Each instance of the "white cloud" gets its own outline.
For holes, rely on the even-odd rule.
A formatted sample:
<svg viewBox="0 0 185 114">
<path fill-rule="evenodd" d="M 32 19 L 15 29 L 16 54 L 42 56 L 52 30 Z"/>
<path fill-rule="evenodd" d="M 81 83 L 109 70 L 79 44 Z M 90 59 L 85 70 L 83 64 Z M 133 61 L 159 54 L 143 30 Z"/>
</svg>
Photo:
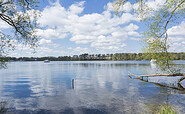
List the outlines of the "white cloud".
<svg viewBox="0 0 185 114">
<path fill-rule="evenodd" d="M 157 10 L 166 3 L 165 2 L 164 0 L 150 0 L 146 2 L 146 4 L 148 7 L 154 9 L 152 10 Z"/>
<path fill-rule="evenodd" d="M 84 1 L 73 4 L 67 9 L 63 7 L 58 3 L 56 3 L 53 5 L 49 7 L 47 7 L 41 12 L 43 16 L 39 19 L 40 24 L 43 26 L 49 28 L 45 30 L 39 30 L 38 34 L 43 38 L 48 39 L 54 39 L 58 38 L 61 39 L 66 37 L 69 37 L 71 42 L 72 41 L 78 44 L 90 44 L 90 46 L 99 49 L 116 49 L 118 50 L 127 45 L 123 43 L 128 37 L 128 35 L 139 36 L 139 33 L 135 32 L 139 27 L 136 25 L 132 23 L 124 29 L 121 26 L 128 23 L 132 21 L 138 21 L 138 19 L 135 15 L 128 13 L 124 13 L 121 17 L 115 16 L 115 14 L 111 12 L 110 8 L 112 3 L 108 3 L 107 8 L 101 14 L 95 13 L 82 15 L 78 15 L 83 12 L 84 8 Z M 125 7 L 129 7 L 131 4 L 128 2 Z M 70 34 L 70 36 L 67 36 L 67 34 Z M 129 34 L 126 32 L 130 32 Z"/>
<path fill-rule="evenodd" d="M 185 40 L 185 38 L 180 36 L 170 36 L 168 37 L 169 41 L 169 42 L 173 43 L 174 42 L 181 42 Z"/>
<path fill-rule="evenodd" d="M 16 45 L 16 51 L 15 49 L 13 53 L 10 53 L 10 56 L 25 57 L 31 57 L 29 56 L 35 57 L 33 56 L 37 57 L 50 56 L 57 56 L 67 55 L 71 54 L 62 47 L 55 47 L 50 45 L 55 45 L 54 43 L 50 43 L 50 41 L 45 41 L 43 42 L 47 42 L 50 44 L 43 45 L 43 44 L 37 48 L 36 49 L 36 53 L 33 53 L 34 51 L 28 47 L 20 44 Z M 49 45 L 51 46 L 48 46 Z M 62 49 L 64 50 L 61 50 Z"/>
<path fill-rule="evenodd" d="M 59 4 L 55 4 L 52 6 L 48 6 L 45 8 L 44 9 L 41 13 L 42 17 L 41 15 L 41 18 L 38 19 L 38 21 L 42 27 L 43 26 L 54 27 L 58 26 L 62 24 L 63 25 L 66 23 L 68 23 L 67 16 L 67 12 L 64 7 L 63 7 Z"/>
<path fill-rule="evenodd" d="M 125 12 L 121 17 L 115 15 L 110 8 L 112 3 L 108 3 L 106 9 L 101 13 L 83 14 L 84 7 L 85 1 L 73 3 L 68 9 L 64 7 L 59 4 L 59 0 L 54 3 L 50 3 L 50 6 L 45 7 L 41 13 L 41 17 L 37 20 L 43 29 L 38 29 L 37 35 L 42 39 L 39 41 L 41 46 L 37 52 L 42 56 L 50 54 L 60 54 L 60 55 L 64 54 L 68 55 L 70 53 L 79 54 L 87 52 L 90 53 L 93 51 L 89 49 L 89 47 L 95 50 L 99 50 L 96 52 L 107 52 L 103 50 L 111 52 L 117 51 L 115 52 L 120 52 L 127 46 L 124 42 L 131 36 L 139 36 L 139 32 L 135 32 L 140 28 L 132 21 L 139 21 L 136 15 L 129 13 L 131 4 L 127 2 L 124 8 Z M 68 49 L 68 47 L 63 48 L 57 41 L 65 39 L 66 38 L 65 42 L 69 43 L 73 42 L 76 43 L 77 48 Z M 86 48 L 82 48 L 83 43 L 89 46 Z M 60 53 L 61 48 L 66 50 Z M 25 50 L 29 50 L 26 47 Z M 128 23 L 132 22 L 131 24 Z"/>
<path fill-rule="evenodd" d="M 137 41 L 140 41 L 142 39 L 135 37 L 130 37 L 129 39 Z"/>
<path fill-rule="evenodd" d="M 140 29 L 138 28 L 140 27 L 132 23 L 127 26 L 125 28 L 126 31 L 132 31 Z"/>
<path fill-rule="evenodd" d="M 105 5 L 105 9 L 107 9 L 109 11 L 114 11 L 114 8 L 113 3 L 109 2 L 107 5 L 106 7 Z"/>
<path fill-rule="evenodd" d="M 139 7 L 139 2 L 132 4 L 129 2 L 127 2 L 122 5 L 118 4 L 108 3 L 106 9 L 107 7 L 108 11 L 115 11 L 115 9 L 119 8 L 118 12 L 119 11 L 120 12 L 124 12 L 128 13 L 132 11 L 133 9 L 137 11 Z M 165 1 L 166 0 L 146 0 L 142 7 L 144 10 L 148 11 L 148 13 L 144 14 L 146 16 L 150 16 L 154 13 L 152 12 L 159 10 L 163 5 L 164 7 Z M 149 11 L 149 9 L 153 9 L 151 10 Z"/>
<path fill-rule="evenodd" d="M 141 35 L 137 32 L 133 31 L 129 31 L 128 34 L 130 36 L 139 36 Z"/>
<path fill-rule="evenodd" d="M 122 10 L 126 12 L 130 12 L 132 9 L 132 4 L 129 2 L 127 2 L 123 5 Z"/>
<path fill-rule="evenodd" d="M 88 35 L 74 35 L 70 40 L 70 41 L 74 41 L 78 44 L 86 44 L 92 42 L 95 38 L 96 40 L 96 37 Z"/>
<path fill-rule="evenodd" d="M 168 6 L 165 6 L 166 4 L 165 5 L 166 1 L 164 0 L 147 0 L 143 3 L 145 4 L 142 4 L 142 12 L 138 12 L 138 18 L 139 16 L 141 21 L 142 19 L 148 17 L 152 17 L 155 12 L 160 10 L 160 9 Z M 141 9 L 139 8 L 141 7 L 139 2 L 132 4 L 132 7 L 136 12 Z"/>
<path fill-rule="evenodd" d="M 104 12 L 100 13 L 83 14 L 85 1 L 73 3 L 68 9 L 60 5 L 58 0 L 54 3 L 46 7 L 40 12 L 42 16 L 37 20 L 43 29 L 38 29 L 37 35 L 41 37 L 40 43 L 41 47 L 39 47 L 37 56 L 62 55 L 76 54 L 87 53 L 94 53 L 101 52 L 105 53 L 125 52 L 124 48 L 128 45 L 124 42 L 128 39 L 137 41 L 140 39 L 139 26 L 134 23 L 140 21 L 134 13 L 130 13 L 132 8 L 136 9 L 138 6 L 138 4 L 131 4 L 130 2 L 126 2 L 120 10 L 125 12 L 120 17 L 116 16 L 112 11 L 113 11 L 112 3 L 108 3 L 105 7 Z M 185 39 L 184 41 L 185 32 L 184 34 L 185 28 L 185 22 L 182 22 L 180 25 L 172 27 L 168 29 L 170 44 L 171 42 L 171 50 L 180 50 L 184 49 L 185 45 Z M 157 10 L 164 4 L 164 0 L 148 0 L 146 4 L 151 8 Z M 63 38 L 67 38 L 63 41 L 70 44 L 72 42 L 76 43 L 76 48 L 62 47 L 57 41 L 65 39 Z M 23 49 L 30 53 L 29 48 L 25 48 L 18 46 L 19 50 Z M 0 28 L 7 28 L 0 22 Z M 97 50 L 96 52 L 92 52 L 93 50 Z M 84 48 L 85 45 L 88 48 Z M 127 50 L 128 53 L 131 50 Z"/>
<path fill-rule="evenodd" d="M 91 43 L 91 46 L 99 49 L 108 50 L 119 50 L 126 46 L 127 45 L 122 42 L 122 41 L 126 39 L 121 39 L 119 34 L 118 32 L 118 34 L 116 33 L 117 34 L 119 37 L 105 36 L 102 35 L 98 37 L 98 39 L 94 42 Z"/>
<path fill-rule="evenodd" d="M 83 6 L 85 2 L 86 1 L 81 1 L 81 2 L 74 4 L 72 4 L 69 8 L 69 12 L 72 14 L 79 14 L 83 11 L 84 7 Z"/>
<path fill-rule="evenodd" d="M 77 48 L 72 48 L 73 53 L 76 54 L 91 53 L 91 51 L 87 48 L 75 47 Z"/>
<path fill-rule="evenodd" d="M 49 44 L 53 42 L 51 40 L 41 39 L 39 42 L 40 45 L 45 44 Z"/>
<path fill-rule="evenodd" d="M 116 31 L 114 32 L 111 33 L 111 34 L 113 38 L 125 38 L 126 40 L 127 36 L 126 32 Z"/>
<path fill-rule="evenodd" d="M 106 7 L 108 11 L 115 11 L 115 9 L 119 7 L 119 11 L 122 12 L 122 11 L 125 12 L 130 12 L 131 11 L 133 6 L 130 2 L 126 2 L 124 5 L 120 6 L 117 4 L 112 5 L 114 4 L 110 2 L 109 2 Z"/>
<path fill-rule="evenodd" d="M 174 43 L 170 45 L 170 51 L 173 52 L 184 52 L 185 48 L 185 44 L 180 42 L 174 42 Z"/>
<path fill-rule="evenodd" d="M 48 29 L 44 30 L 38 29 L 36 34 L 42 38 L 49 39 L 63 39 L 68 36 L 67 33 L 61 32 L 58 30 L 52 29 Z"/>
<path fill-rule="evenodd" d="M 5 22 L 0 19 L 0 29 L 7 29 L 11 27 L 10 25 L 9 25 Z"/>
<path fill-rule="evenodd" d="M 173 35 L 180 35 L 185 36 L 185 31 L 184 33 L 185 29 L 185 21 L 183 21 L 180 25 L 174 26 L 168 29 L 168 31 L 167 31 L 170 36 Z"/>
<path fill-rule="evenodd" d="M 185 48 L 185 39 L 184 35 L 185 37 L 185 31 L 184 33 L 185 29 L 185 23 L 183 20 L 182 23 L 178 25 L 172 27 L 167 30 L 167 32 L 169 36 L 168 40 L 169 38 L 170 51 L 183 52 L 184 52 Z"/>
</svg>

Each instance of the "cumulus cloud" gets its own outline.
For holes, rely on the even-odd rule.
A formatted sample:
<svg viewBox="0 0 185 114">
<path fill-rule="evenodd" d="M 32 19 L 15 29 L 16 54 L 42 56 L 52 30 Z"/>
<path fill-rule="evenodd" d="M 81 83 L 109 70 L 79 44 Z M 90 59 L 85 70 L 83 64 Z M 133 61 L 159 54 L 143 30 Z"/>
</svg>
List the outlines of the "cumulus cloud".
<svg viewBox="0 0 185 114">
<path fill-rule="evenodd" d="M 168 29 L 168 31 L 167 31 L 170 36 L 174 35 L 178 35 L 179 36 L 180 35 L 185 36 L 185 31 L 184 33 L 185 29 L 185 21 L 183 21 L 180 25 L 174 26 Z"/>
<path fill-rule="evenodd" d="M 122 39 L 121 39 L 118 37 L 107 36 L 107 37 L 102 35 L 100 36 L 99 36 L 97 40 L 90 45 L 93 47 L 95 47 L 100 49 L 104 49 L 105 51 L 105 49 L 112 50 L 119 50 L 119 49 L 124 47 L 127 45 L 123 43 L 122 44 Z"/>
<path fill-rule="evenodd" d="M 121 11 L 126 12 L 130 12 L 132 10 L 133 6 L 130 2 L 127 2 L 121 6 L 120 6 L 117 4 L 112 5 L 114 4 L 110 2 L 109 2 L 105 8 L 107 8 L 108 11 L 114 11 L 116 10 L 114 9 L 119 7 L 119 10 L 117 11 L 123 12 Z"/>
<path fill-rule="evenodd" d="M 48 6 L 45 8 L 44 9 L 41 13 L 42 17 L 41 15 L 41 18 L 38 19 L 38 23 L 39 22 L 41 26 L 48 26 L 49 28 L 53 27 L 53 28 L 62 24 L 63 25 L 68 22 L 67 17 L 67 12 L 65 8 L 63 7 L 58 3 L 51 6 Z"/>
<path fill-rule="evenodd" d="M 61 32 L 58 30 L 52 29 L 48 29 L 44 30 L 38 29 L 36 34 L 42 38 L 47 39 L 63 39 L 68 36 L 68 34 L 63 32 Z"/>
<path fill-rule="evenodd" d="M 184 35 L 185 37 L 185 31 L 184 33 L 185 29 L 185 21 L 182 21 L 181 24 L 177 25 L 178 26 L 173 26 L 167 30 L 167 32 L 169 36 L 169 38 L 168 38 L 170 43 L 169 43 L 171 47 L 170 46 L 170 51 L 172 51 L 183 52 L 185 49 L 185 39 Z"/>
<path fill-rule="evenodd" d="M 129 31 L 128 34 L 130 36 L 139 36 L 141 35 L 137 32 L 133 31 Z"/>
<path fill-rule="evenodd" d="M 140 29 L 138 28 L 140 27 L 132 23 L 127 26 L 125 28 L 126 31 L 132 31 Z"/>
<path fill-rule="evenodd" d="M 96 52 L 124 52 L 124 48 L 128 45 L 124 42 L 129 39 L 134 40 L 139 40 L 141 35 L 138 31 L 140 27 L 136 23 L 140 21 L 134 13 L 130 13 L 135 4 L 134 5 L 129 2 L 127 2 L 121 10 L 125 12 L 119 17 L 115 15 L 112 11 L 113 11 L 112 3 L 108 3 L 105 7 L 103 13 L 97 13 L 83 14 L 85 1 L 77 2 L 73 4 L 67 8 L 63 7 L 59 2 L 59 0 L 57 2 L 53 3 L 46 7 L 40 12 L 42 16 L 37 20 L 42 28 L 43 29 L 37 29 L 37 35 L 41 38 L 39 42 L 40 46 L 38 51 L 42 56 L 47 55 L 48 57 L 48 53 L 55 55 L 57 54 L 61 55 L 64 54 L 68 55 L 72 53 L 76 54 L 87 53 L 91 53 L 92 51 L 91 49 L 99 51 Z M 72 42 L 76 44 L 76 48 L 67 49 L 68 47 L 64 48 L 57 42 L 64 40 L 69 44 Z M 88 47 L 86 48 L 82 48 L 84 44 Z M 61 48 L 66 51 L 61 52 Z M 29 50 L 26 47 L 25 50 Z"/>
<path fill-rule="evenodd" d="M 77 44 L 88 44 L 92 47 L 99 49 L 115 49 L 119 50 L 127 45 L 123 42 L 128 38 L 128 35 L 134 36 L 138 36 L 140 35 L 136 31 L 139 27 L 136 25 L 132 23 L 124 29 L 121 26 L 128 23 L 132 21 L 138 21 L 138 18 L 134 15 L 130 13 L 128 8 L 132 5 L 128 2 L 125 6 L 127 7 L 127 12 L 125 13 L 120 17 L 116 16 L 112 12 L 111 7 L 112 3 L 108 3 L 106 8 L 104 9 L 106 10 L 101 13 L 97 13 L 87 14 L 81 15 L 84 9 L 84 1 L 82 1 L 71 5 L 69 8 L 65 8 L 58 3 L 56 3 L 51 6 L 46 7 L 41 13 L 42 15 L 38 22 L 44 27 L 48 28 L 44 30 L 38 30 L 38 35 L 45 39 L 59 39 L 68 38 L 73 42 Z"/>
<path fill-rule="evenodd" d="M 39 24 L 45 29 L 38 29 L 37 35 L 41 36 L 40 45 L 41 45 L 39 53 L 42 55 L 48 55 L 45 53 L 49 53 L 54 55 L 58 54 L 60 55 L 64 54 L 67 55 L 71 54 L 92 53 L 92 50 L 90 50 L 89 46 L 99 52 L 122 52 L 127 45 L 125 42 L 128 38 L 129 39 L 137 41 L 140 40 L 139 26 L 135 24 L 140 20 L 133 12 L 131 13 L 132 8 L 136 9 L 138 6 L 138 4 L 131 4 L 130 2 L 126 2 L 126 4 L 121 7 L 120 11 L 124 11 L 123 15 L 119 17 L 115 15 L 112 11 L 114 10 L 112 5 L 113 4 L 109 2 L 105 7 L 103 12 L 99 13 L 83 14 L 85 1 L 77 2 L 66 8 L 61 5 L 58 0 L 57 2 L 53 3 L 49 6 L 45 7 L 41 14 L 42 15 L 38 20 Z M 183 48 L 180 50 L 178 50 L 180 46 L 185 48 L 185 42 L 184 37 L 185 35 L 183 31 L 185 31 L 185 22 L 183 21 L 180 25 L 174 26 L 168 29 L 170 44 L 171 42 L 171 50 L 176 50 L 181 51 Z M 164 0 L 150 0 L 145 3 L 151 8 L 154 8 L 154 10 L 158 10 L 164 4 Z M 76 48 L 63 48 L 60 44 L 52 43 L 56 40 L 62 40 L 66 38 L 68 43 L 73 42 L 77 44 Z M 88 45 L 87 48 L 82 47 L 83 44 Z M 66 51 L 60 51 L 61 48 Z"/>
<path fill-rule="evenodd" d="M 165 2 L 164 0 L 150 0 L 146 2 L 146 4 L 148 7 L 154 9 L 152 10 L 157 10 L 166 3 Z"/>
<path fill-rule="evenodd" d="M 53 42 L 51 40 L 41 39 L 39 42 L 40 45 L 45 44 L 49 44 Z"/>
<path fill-rule="evenodd" d="M 84 7 L 83 6 L 85 2 L 86 1 L 81 1 L 81 2 L 74 4 L 72 4 L 69 8 L 69 12 L 72 14 L 79 14 L 83 11 Z"/>
<path fill-rule="evenodd" d="M 11 27 L 5 22 L 1 20 L 0 21 L 0 29 L 7 29 Z"/>
<path fill-rule="evenodd" d="M 74 52 L 71 53 L 75 54 L 79 55 L 77 54 L 89 53 L 93 53 L 87 48 L 77 47 L 75 48 L 70 48 L 70 50 Z"/>
<path fill-rule="evenodd" d="M 70 41 L 74 41 L 78 44 L 86 44 L 91 42 L 95 40 L 96 38 L 96 37 L 89 35 L 85 35 L 81 34 L 83 35 L 78 34 L 73 36 L 72 37 L 70 40 Z"/>
<path fill-rule="evenodd" d="M 21 56 L 18 53 L 21 50 L 27 53 L 20 53 L 22 56 L 57 56 L 79 54 L 86 53 L 110 53 L 125 52 L 129 52 L 134 49 L 131 46 L 131 50 L 123 50 L 127 48 L 126 40 L 131 40 L 137 42 L 139 41 L 141 36 L 139 32 L 139 27 L 137 23 L 140 19 L 130 10 L 133 8 L 137 10 L 138 4 L 131 4 L 130 2 L 126 2 L 126 4 L 121 7 L 120 11 L 124 11 L 123 15 L 119 17 L 115 15 L 112 11 L 114 10 L 112 5 L 113 4 L 109 2 L 104 8 L 104 12 L 103 10 L 102 13 L 97 13 L 83 14 L 85 1 L 77 2 L 73 4 L 67 8 L 63 7 L 59 2 L 59 0 L 57 2 L 53 3 L 46 7 L 40 12 L 42 16 L 37 20 L 42 28 L 43 29 L 38 29 L 37 35 L 41 38 L 39 41 L 40 46 L 37 50 L 37 54 L 33 55 L 31 50 L 29 48 L 22 45 L 16 45 L 18 51 L 13 54 L 17 56 Z M 170 51 L 185 51 L 185 30 L 184 25 L 185 27 L 185 20 L 181 24 L 172 27 L 168 29 L 169 38 L 170 46 Z M 157 10 L 164 4 L 164 0 L 150 0 L 145 3 L 151 8 Z M 5 29 L 10 27 L 5 23 L 0 20 L 0 29 Z M 75 47 L 67 47 L 67 45 L 71 43 L 75 43 Z M 66 43 L 64 47 L 58 42 L 62 42 L 63 41 Z"/>
<path fill-rule="evenodd" d="M 35 51 L 31 49 L 30 48 L 25 46 L 21 44 L 17 44 L 16 47 L 16 51 L 15 49 L 13 53 L 10 53 L 10 56 L 23 57 L 31 57 L 29 56 L 35 57 L 33 56 L 37 57 L 50 56 L 56 56 L 67 55 L 71 54 L 67 51 L 68 50 L 60 46 L 56 47 L 54 46 L 57 45 L 48 40 L 44 41 L 46 40 L 40 40 L 41 44 L 39 45 L 42 45 L 37 48 L 36 49 L 36 53 L 32 53 Z M 61 50 L 62 49 L 64 50 Z"/>
</svg>

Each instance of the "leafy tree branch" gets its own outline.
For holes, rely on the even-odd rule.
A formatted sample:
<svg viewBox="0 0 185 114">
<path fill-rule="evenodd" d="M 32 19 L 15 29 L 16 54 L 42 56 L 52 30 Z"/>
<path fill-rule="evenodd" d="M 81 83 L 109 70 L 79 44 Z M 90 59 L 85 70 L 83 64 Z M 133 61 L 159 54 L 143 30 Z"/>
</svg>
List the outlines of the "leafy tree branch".
<svg viewBox="0 0 185 114">
<path fill-rule="evenodd" d="M 169 23 L 171 22 L 171 23 L 175 23 L 175 21 L 173 22 L 173 18 L 175 20 L 179 18 L 179 16 L 183 18 L 185 10 L 185 0 L 166 0 L 162 3 L 164 4 L 159 4 L 156 6 L 157 8 L 152 7 L 147 4 L 148 0 L 137 0 L 132 4 L 138 5 L 138 8 L 135 8 L 135 13 L 139 15 L 137 16 L 140 17 L 142 22 L 146 24 L 148 28 L 147 29 L 143 34 L 145 46 L 144 48 L 145 56 L 152 57 L 152 58 L 157 60 L 157 64 L 162 67 L 161 68 L 161 69 L 169 72 L 170 73 L 175 73 L 180 72 L 180 69 L 176 69 L 174 66 L 172 56 L 169 52 L 170 45 L 169 44 L 168 39 L 168 35 L 167 31 Z M 124 14 L 122 10 L 121 12 L 121 8 L 125 6 L 123 5 L 130 0 L 115 0 L 114 6 L 116 14 Z"/>
<path fill-rule="evenodd" d="M 35 49 L 38 45 L 38 38 L 35 34 L 36 30 L 38 27 L 38 25 L 36 21 L 37 19 L 40 15 L 38 9 L 37 11 L 38 5 L 37 7 L 38 1 L 39 0 L 0 0 L 0 19 L 9 25 L 12 30 L 13 28 L 14 34 L 14 36 L 10 36 L 6 34 L 2 33 L 2 31 L 0 31 L 0 53 L 0 57 L 1 57 L 5 56 L 8 52 L 9 49 L 6 48 L 10 48 L 14 49 L 15 47 L 12 41 L 15 40 L 19 43 L 29 46 L 31 48 Z M 2 59 L 1 61 L 3 61 Z"/>
</svg>

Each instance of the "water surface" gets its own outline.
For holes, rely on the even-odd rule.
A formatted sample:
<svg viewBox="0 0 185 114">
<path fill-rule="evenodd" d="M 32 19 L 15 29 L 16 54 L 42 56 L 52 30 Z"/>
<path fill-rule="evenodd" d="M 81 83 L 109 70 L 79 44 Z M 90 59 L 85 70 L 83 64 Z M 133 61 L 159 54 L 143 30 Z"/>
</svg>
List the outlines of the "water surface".
<svg viewBox="0 0 185 114">
<path fill-rule="evenodd" d="M 12 62 L 8 63 L 8 69 L 0 69 L 0 101 L 7 101 L 9 111 L 16 113 L 45 113 L 49 114 L 51 113 L 82 114 L 104 114 L 111 113 L 109 114 L 136 113 L 150 113 L 156 110 L 160 104 L 168 104 L 173 106 L 180 113 L 185 113 L 185 90 L 177 90 L 165 87 L 162 87 L 152 83 L 147 83 L 137 79 L 130 79 L 128 76 L 128 72 L 139 75 L 142 74 L 148 74 L 155 73 L 156 67 L 151 65 L 149 61 L 75 61 L 61 61 L 59 62 L 52 62 L 48 63 L 38 62 Z M 166 83 L 170 85 L 171 83 L 175 84 L 180 77 L 162 77 L 158 78 L 154 77 L 147 80 L 154 82 Z M 179 64 L 184 63 L 185 61 L 178 61 Z M 185 84 L 182 80 L 181 86 L 185 86 Z"/>
</svg>

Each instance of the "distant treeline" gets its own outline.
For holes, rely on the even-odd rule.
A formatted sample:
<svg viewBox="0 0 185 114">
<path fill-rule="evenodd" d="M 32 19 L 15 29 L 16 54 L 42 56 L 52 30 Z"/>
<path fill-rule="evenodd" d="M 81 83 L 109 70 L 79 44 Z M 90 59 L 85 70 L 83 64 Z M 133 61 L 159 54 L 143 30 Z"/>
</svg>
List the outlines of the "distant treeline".
<svg viewBox="0 0 185 114">
<path fill-rule="evenodd" d="M 144 53 L 124 53 L 108 54 L 89 54 L 85 53 L 85 54 L 69 56 L 50 57 L 18 57 L 20 58 L 12 57 L 7 57 L 6 60 L 9 61 L 42 61 L 46 60 L 55 61 L 76 61 L 93 60 L 111 60 L 115 61 L 126 60 L 150 60 L 153 58 L 146 58 Z M 175 60 L 185 60 L 185 52 L 181 52 L 183 53 L 171 53 L 172 55 L 172 59 Z"/>
</svg>

